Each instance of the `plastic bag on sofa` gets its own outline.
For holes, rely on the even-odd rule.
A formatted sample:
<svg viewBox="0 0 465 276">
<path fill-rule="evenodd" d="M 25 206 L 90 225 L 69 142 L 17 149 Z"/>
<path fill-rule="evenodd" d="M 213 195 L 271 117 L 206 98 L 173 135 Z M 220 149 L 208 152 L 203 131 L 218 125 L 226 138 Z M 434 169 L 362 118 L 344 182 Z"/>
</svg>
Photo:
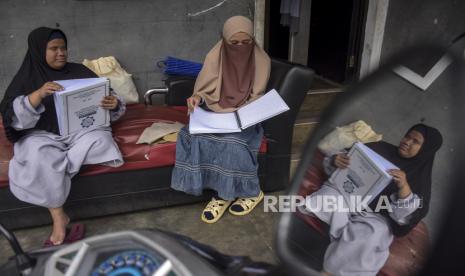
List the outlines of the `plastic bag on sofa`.
<svg viewBox="0 0 465 276">
<path fill-rule="evenodd" d="M 132 75 L 127 73 L 113 56 L 109 56 L 92 60 L 84 59 L 83 64 L 90 69 L 100 77 L 106 77 L 110 79 L 110 84 L 114 91 L 124 99 L 126 103 L 139 103 L 139 96 L 133 81 L 132 79 Z"/>
<path fill-rule="evenodd" d="M 350 148 L 355 142 L 359 141 L 363 143 L 376 142 L 382 140 L 382 135 L 378 134 L 366 123 L 362 119 L 352 123 L 341 127 L 338 127 L 334 130 L 328 134 L 319 142 L 318 147 L 321 151 L 327 155 L 337 152 L 345 148 Z"/>
</svg>

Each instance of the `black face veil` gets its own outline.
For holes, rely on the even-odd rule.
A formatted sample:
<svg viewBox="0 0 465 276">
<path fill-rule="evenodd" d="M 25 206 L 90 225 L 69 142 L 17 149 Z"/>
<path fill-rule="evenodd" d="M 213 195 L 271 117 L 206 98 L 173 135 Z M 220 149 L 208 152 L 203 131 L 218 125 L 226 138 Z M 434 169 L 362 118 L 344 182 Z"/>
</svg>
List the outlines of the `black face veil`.
<svg viewBox="0 0 465 276">
<path fill-rule="evenodd" d="M 63 38 L 67 46 L 67 40 L 66 36 L 61 30 L 41 27 L 34 30 L 29 34 L 28 41 L 28 49 L 22 64 L 6 91 L 3 99 L 0 105 L 0 111 L 2 115 L 6 136 L 11 142 L 15 142 L 25 134 L 28 130 L 17 131 L 11 127 L 14 115 L 13 102 L 18 96 L 28 95 L 41 87 L 45 83 L 49 81 L 84 78 L 90 78 L 97 77 L 93 72 L 81 64 L 71 63 L 67 63 L 62 69 L 56 70 L 50 67 L 46 61 L 46 51 L 48 41 L 54 38 Z M 34 128 L 35 129 L 45 130 L 57 134 L 59 134 L 55 108 L 52 95 L 42 100 L 45 110 Z"/>
</svg>

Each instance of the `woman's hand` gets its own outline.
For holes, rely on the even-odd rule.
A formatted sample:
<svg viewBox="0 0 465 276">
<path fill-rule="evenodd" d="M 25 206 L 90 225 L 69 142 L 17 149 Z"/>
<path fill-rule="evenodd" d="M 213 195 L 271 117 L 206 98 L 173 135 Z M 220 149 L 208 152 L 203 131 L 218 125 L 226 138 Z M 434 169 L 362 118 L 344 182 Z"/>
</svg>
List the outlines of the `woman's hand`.
<svg viewBox="0 0 465 276">
<path fill-rule="evenodd" d="M 59 84 L 54 82 L 46 82 L 42 87 L 35 91 L 40 97 L 42 99 L 43 99 L 53 94 L 57 91 L 61 91 L 65 89 Z"/>
<path fill-rule="evenodd" d="M 188 113 L 189 114 L 193 112 L 196 107 L 200 104 L 201 100 L 200 96 L 196 95 L 194 95 L 187 99 Z"/>
<path fill-rule="evenodd" d="M 398 191 L 398 197 L 400 198 L 404 198 L 410 195 L 411 191 L 409 184 L 408 184 L 406 175 L 404 171 L 397 169 L 393 169 L 388 171 L 388 172 L 393 178 L 393 180 L 396 184 L 399 190 Z"/>
<path fill-rule="evenodd" d="M 29 94 L 28 98 L 31 105 L 35 108 L 37 108 L 41 103 L 43 99 L 53 94 L 57 91 L 62 91 L 64 88 L 60 85 L 58 83 L 52 82 L 46 82 L 46 83 L 42 85 L 42 87 L 35 91 L 30 94 Z"/>
<path fill-rule="evenodd" d="M 393 169 L 388 171 L 388 173 L 392 176 L 394 181 L 399 189 L 403 188 L 405 185 L 409 185 L 408 184 L 405 172 L 401 170 L 396 169 Z"/>
<path fill-rule="evenodd" d="M 336 154 L 333 160 L 333 165 L 337 167 L 338 168 L 343 169 L 347 168 L 350 164 L 350 160 L 349 156 L 346 155 L 348 154 Z"/>
<path fill-rule="evenodd" d="M 101 103 L 101 107 L 108 110 L 115 110 L 118 105 L 118 99 L 116 96 L 110 95 L 111 96 L 106 96 L 102 99 Z"/>
</svg>

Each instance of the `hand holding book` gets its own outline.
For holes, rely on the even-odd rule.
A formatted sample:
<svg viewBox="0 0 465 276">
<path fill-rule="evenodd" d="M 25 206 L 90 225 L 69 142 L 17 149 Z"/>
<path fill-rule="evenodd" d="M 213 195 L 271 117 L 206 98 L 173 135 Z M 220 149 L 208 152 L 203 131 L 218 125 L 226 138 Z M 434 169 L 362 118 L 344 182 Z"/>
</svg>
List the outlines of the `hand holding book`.
<svg viewBox="0 0 465 276">
<path fill-rule="evenodd" d="M 101 107 L 104 109 L 110 110 L 114 110 L 118 105 L 118 100 L 116 96 L 110 95 L 104 97 L 101 102 Z"/>
<path fill-rule="evenodd" d="M 333 161 L 333 165 L 337 167 L 337 168 L 344 169 L 350 166 L 350 157 L 346 154 L 336 154 L 334 157 Z"/>
<path fill-rule="evenodd" d="M 392 169 L 387 172 L 393 177 L 394 182 L 397 184 L 397 185 L 399 189 L 403 187 L 408 184 L 406 177 L 406 175 L 404 171 L 395 169 Z"/>
<path fill-rule="evenodd" d="M 401 198 L 405 198 L 410 195 L 411 191 L 410 187 L 407 180 L 406 173 L 403 171 L 399 169 L 392 169 L 387 172 L 393 177 L 393 180 L 396 184 L 399 190 L 398 193 L 398 197 Z"/>
<path fill-rule="evenodd" d="M 56 91 L 60 91 L 64 90 L 64 87 L 59 84 L 55 82 L 46 82 L 42 87 L 37 90 L 37 92 L 40 96 L 42 99 L 48 96 L 53 94 Z"/>
<path fill-rule="evenodd" d="M 64 90 L 63 86 L 55 82 L 46 82 L 46 83 L 42 85 L 42 87 L 31 93 L 28 97 L 29 100 L 31 104 L 34 108 L 37 108 L 41 103 L 43 99 L 49 96 L 54 94 L 56 91 L 60 91 Z"/>
<path fill-rule="evenodd" d="M 200 96 L 196 95 L 194 95 L 190 97 L 187 99 L 188 112 L 188 115 L 192 113 L 196 107 L 198 107 L 201 101 L 201 100 Z"/>
<path fill-rule="evenodd" d="M 393 176 L 393 181 L 396 183 L 398 188 L 401 189 L 408 185 L 408 184 L 405 172 L 401 170 L 397 169 L 392 169 L 387 171 L 389 175 Z M 340 169 L 345 169 L 349 167 L 350 165 L 350 158 L 347 154 L 343 153 L 339 154 L 335 154 L 333 158 L 332 164 L 336 167 Z"/>
</svg>

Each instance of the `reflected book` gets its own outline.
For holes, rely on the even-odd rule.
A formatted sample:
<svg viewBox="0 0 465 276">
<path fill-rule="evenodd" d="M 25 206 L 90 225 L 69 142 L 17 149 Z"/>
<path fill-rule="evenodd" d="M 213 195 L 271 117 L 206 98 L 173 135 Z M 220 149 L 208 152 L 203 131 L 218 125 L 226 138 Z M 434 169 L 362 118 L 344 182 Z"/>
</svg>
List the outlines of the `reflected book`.
<svg viewBox="0 0 465 276">
<path fill-rule="evenodd" d="M 54 92 L 54 100 L 60 134 L 63 136 L 85 129 L 94 128 L 100 126 L 110 126 L 110 120 L 109 111 L 104 109 L 100 105 L 103 97 L 109 95 L 110 83 L 107 78 L 88 78 L 84 79 L 77 79 L 54 81 L 64 87 L 65 90 Z"/>
<path fill-rule="evenodd" d="M 354 197 L 351 202 L 350 196 L 351 197 L 359 196 L 364 202 L 367 195 L 371 197 L 365 201 L 369 204 L 376 196 L 382 192 L 391 181 L 392 177 L 387 171 L 393 169 L 397 169 L 399 168 L 387 160 L 362 143 L 356 142 L 352 147 L 348 153 L 350 160 L 350 164 L 348 168 L 342 169 L 339 168 L 334 171 L 329 180 L 336 185 L 338 190 L 344 197 L 347 203 L 352 203 L 355 199 Z"/>
</svg>

